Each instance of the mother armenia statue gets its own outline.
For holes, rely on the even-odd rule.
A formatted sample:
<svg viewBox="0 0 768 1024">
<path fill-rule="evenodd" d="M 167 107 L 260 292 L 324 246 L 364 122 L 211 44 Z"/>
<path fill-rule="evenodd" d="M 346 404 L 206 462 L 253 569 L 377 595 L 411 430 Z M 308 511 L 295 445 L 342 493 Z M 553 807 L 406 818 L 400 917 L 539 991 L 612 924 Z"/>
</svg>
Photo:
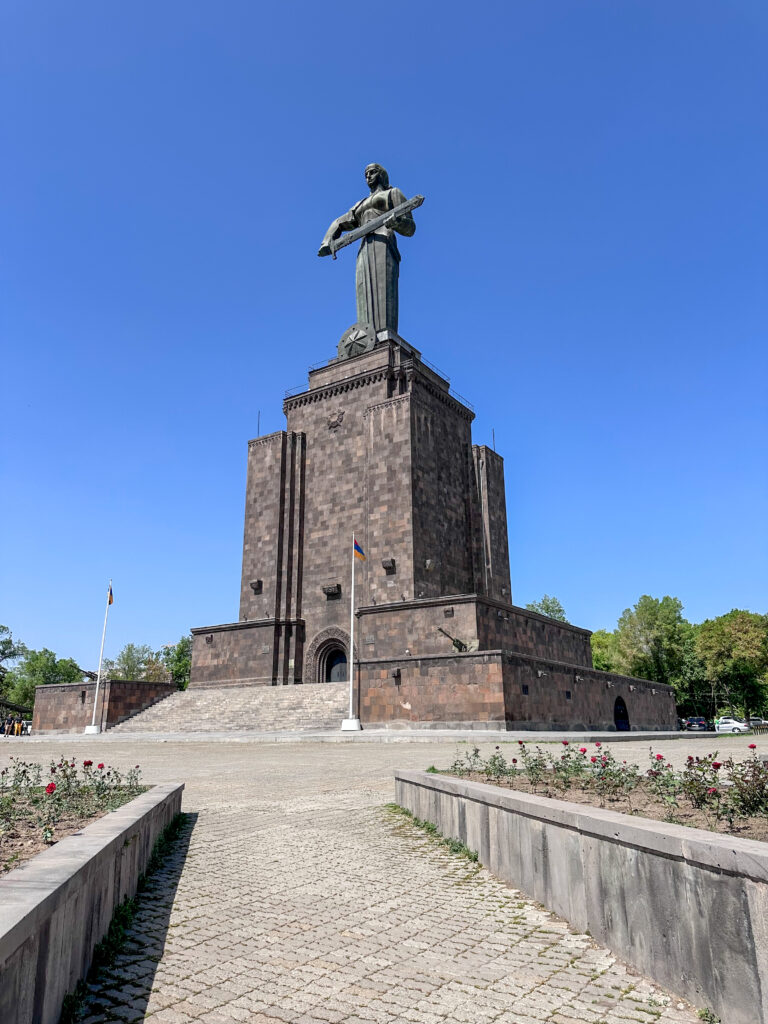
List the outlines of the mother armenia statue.
<svg viewBox="0 0 768 1024">
<path fill-rule="evenodd" d="M 356 263 L 357 330 L 372 335 L 371 344 L 377 333 L 388 329 L 397 335 L 398 323 L 398 284 L 400 256 L 395 233 L 408 237 L 414 234 L 416 227 L 411 211 L 424 202 L 421 195 L 408 200 L 398 188 L 390 186 L 387 172 L 381 165 L 373 163 L 365 167 L 365 177 L 371 193 L 330 224 L 319 250 L 318 256 L 332 255 L 335 260 L 337 250 L 358 239 L 362 239 Z M 346 350 L 345 355 L 355 354 L 354 350 Z M 351 233 L 342 238 L 343 231 Z"/>
</svg>

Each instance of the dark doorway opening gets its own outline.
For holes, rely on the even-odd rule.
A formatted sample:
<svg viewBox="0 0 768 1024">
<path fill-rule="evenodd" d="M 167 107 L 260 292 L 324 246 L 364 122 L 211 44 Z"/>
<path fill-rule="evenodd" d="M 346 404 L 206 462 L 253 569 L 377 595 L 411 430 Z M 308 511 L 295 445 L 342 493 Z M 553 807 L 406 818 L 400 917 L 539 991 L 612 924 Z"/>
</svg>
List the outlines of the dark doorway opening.
<svg viewBox="0 0 768 1024">
<path fill-rule="evenodd" d="M 614 707 L 614 720 L 617 731 L 630 731 L 630 722 L 627 708 L 623 698 L 619 696 L 616 699 Z"/>
<path fill-rule="evenodd" d="M 336 648 L 329 651 L 325 659 L 324 674 L 324 681 L 329 682 L 335 682 L 346 681 L 348 677 L 347 668 L 347 657 L 345 652 L 341 648 Z"/>
</svg>

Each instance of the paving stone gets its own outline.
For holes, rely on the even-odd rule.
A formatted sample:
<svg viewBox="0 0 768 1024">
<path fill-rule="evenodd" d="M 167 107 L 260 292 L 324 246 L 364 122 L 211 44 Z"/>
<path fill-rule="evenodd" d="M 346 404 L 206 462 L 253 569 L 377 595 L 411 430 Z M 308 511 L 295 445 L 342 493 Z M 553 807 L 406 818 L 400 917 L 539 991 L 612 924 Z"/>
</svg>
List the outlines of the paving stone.
<svg viewBox="0 0 768 1024">
<path fill-rule="evenodd" d="M 638 976 L 605 950 L 485 871 L 475 868 L 381 808 L 393 795 L 392 768 L 447 764 L 456 756 L 454 743 L 382 744 L 163 742 L 127 736 L 92 738 L 100 759 L 122 768 L 140 763 L 147 781 L 185 781 L 184 809 L 191 815 L 179 844 L 139 898 L 128 944 L 98 985 L 91 986 L 84 1011 L 87 1020 L 144 1020 L 156 1024 L 248 1022 L 252 1024 L 521 1024 L 594 1024 L 598 1023 L 697 1024 L 695 1010 Z M 44 761 L 62 751 L 62 738 L 24 750 L 24 756 Z M 622 756 L 647 760 L 647 743 L 622 743 Z M 654 745 L 682 762 L 688 752 L 683 742 Z"/>
</svg>

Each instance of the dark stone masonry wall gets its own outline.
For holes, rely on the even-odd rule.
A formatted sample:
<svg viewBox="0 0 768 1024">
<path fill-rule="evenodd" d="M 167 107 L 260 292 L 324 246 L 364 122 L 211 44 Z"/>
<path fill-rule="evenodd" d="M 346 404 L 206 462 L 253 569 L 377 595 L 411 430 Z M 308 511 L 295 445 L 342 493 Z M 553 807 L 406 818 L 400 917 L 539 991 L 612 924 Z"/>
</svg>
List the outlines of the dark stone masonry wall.
<svg viewBox="0 0 768 1024">
<path fill-rule="evenodd" d="M 504 649 L 532 656 L 547 657 L 587 668 L 592 668 L 590 631 L 546 617 L 522 608 L 484 601 L 478 601 L 478 633 L 481 648 Z"/>
<path fill-rule="evenodd" d="M 191 686 L 315 684 L 322 680 L 327 657 L 348 649 L 353 529 L 368 558 L 355 566 L 356 655 L 360 660 L 360 713 L 364 723 L 478 723 L 503 727 L 613 728 L 616 696 L 625 699 L 632 728 L 675 727 L 674 701 L 669 689 L 593 671 L 589 632 L 512 605 L 503 460 L 493 449 L 472 443 L 473 410 L 450 393 L 449 383 L 405 343 L 388 339 L 368 353 L 310 370 L 308 388 L 284 400 L 287 429 L 249 442 L 239 622 L 193 629 Z M 466 653 L 456 652 L 451 636 L 466 644 Z"/>
<path fill-rule="evenodd" d="M 479 528 L 477 532 L 479 545 L 479 558 L 476 576 L 475 591 L 511 605 L 511 589 L 503 460 L 496 452 L 484 445 L 474 445 L 472 449 L 476 502 L 479 513 Z"/>
<path fill-rule="evenodd" d="M 617 698 L 623 699 L 628 712 L 630 729 L 676 729 L 676 705 L 672 688 L 640 679 L 622 676 L 545 659 L 529 658 L 504 651 L 503 657 L 504 697 L 508 729 L 561 729 L 597 728 L 611 730 L 615 728 L 615 705 Z"/>
<path fill-rule="evenodd" d="M 91 724 L 96 686 L 95 682 L 36 686 L 32 723 L 32 733 L 78 733 Z M 116 680 L 107 679 L 100 682 L 97 710 L 96 724 L 105 729 L 117 724 L 176 691 L 177 687 L 172 683 Z"/>
<path fill-rule="evenodd" d="M 422 723 L 471 726 L 474 722 L 505 729 L 505 714 L 503 680 L 503 663 L 498 652 L 477 652 L 453 656 L 431 656 L 396 658 L 362 662 L 359 671 L 360 694 L 359 714 L 363 724 L 389 725 Z"/>
<path fill-rule="evenodd" d="M 631 730 L 675 728 L 676 714 L 673 690 L 667 687 L 592 669 L 576 669 L 572 666 L 493 650 L 448 656 L 429 656 L 363 661 L 360 666 L 360 716 L 363 724 L 394 725 L 420 722 L 456 726 L 474 723 L 495 724 L 498 729 L 567 730 L 590 729 L 615 731 L 614 709 L 617 696 L 626 703 Z"/>
<path fill-rule="evenodd" d="M 280 634 L 281 630 L 272 619 L 264 622 L 243 622 L 192 629 L 193 648 L 190 687 L 202 685 L 216 686 L 235 685 L 271 685 L 273 678 L 279 671 Z"/>
</svg>

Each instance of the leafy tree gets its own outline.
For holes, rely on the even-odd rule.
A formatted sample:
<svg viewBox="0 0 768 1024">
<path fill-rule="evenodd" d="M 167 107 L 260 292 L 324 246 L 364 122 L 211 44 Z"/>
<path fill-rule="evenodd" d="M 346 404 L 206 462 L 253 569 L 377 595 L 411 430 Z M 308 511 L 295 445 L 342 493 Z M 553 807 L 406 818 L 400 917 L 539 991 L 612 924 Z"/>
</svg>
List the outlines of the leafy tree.
<svg viewBox="0 0 768 1024">
<path fill-rule="evenodd" d="M 172 679 L 179 689 L 186 689 L 189 682 L 191 665 L 192 639 L 191 635 L 183 635 L 176 644 L 170 644 L 163 648 L 158 654 Z"/>
<path fill-rule="evenodd" d="M 74 660 L 68 658 L 58 659 L 53 651 L 45 648 L 39 651 L 27 650 L 19 664 L 7 673 L 6 682 L 7 699 L 30 708 L 34 703 L 35 686 L 72 683 L 82 680 L 82 673 Z"/>
<path fill-rule="evenodd" d="M 753 711 L 763 707 L 768 696 L 768 616 L 735 609 L 731 612 L 700 624 L 696 641 L 697 651 L 714 686 L 714 695 L 728 706 L 733 715 L 736 706 L 747 716 Z"/>
<path fill-rule="evenodd" d="M 9 669 L 6 663 L 15 661 L 22 657 L 26 652 L 26 648 L 23 643 L 14 640 L 10 629 L 4 625 L 0 625 L 0 695 L 6 695 L 6 680 Z"/>
<path fill-rule="evenodd" d="M 126 680 L 163 679 L 163 675 L 151 646 L 128 643 L 122 649 L 115 660 L 105 659 L 102 665 L 102 677 Z"/>
<path fill-rule="evenodd" d="M 593 632 L 590 639 L 591 643 L 593 663 L 595 668 L 604 671 L 619 671 L 616 633 L 602 629 Z"/>
<path fill-rule="evenodd" d="M 179 689 L 185 689 L 189 679 L 191 660 L 192 639 L 189 635 L 182 637 L 177 644 L 169 644 L 157 651 L 145 644 L 140 645 L 129 643 L 120 652 L 116 660 L 105 660 L 103 664 L 102 675 L 106 677 L 150 681 L 167 681 L 171 678 Z"/>
<path fill-rule="evenodd" d="M 691 624 L 686 633 L 682 661 L 680 682 L 676 686 L 678 710 L 681 715 L 693 715 L 713 718 L 716 713 L 713 690 L 705 665 L 697 651 L 697 638 L 700 626 Z"/>
<path fill-rule="evenodd" d="M 539 601 L 528 603 L 525 607 L 530 610 L 557 620 L 563 622 L 568 623 L 562 604 L 556 597 L 550 596 L 545 594 Z"/>
<path fill-rule="evenodd" d="M 660 600 L 644 594 L 632 609 L 628 608 L 620 616 L 615 634 L 618 668 L 627 674 L 674 686 L 679 689 L 683 681 L 683 669 L 687 641 L 690 635 L 691 625 L 682 616 L 682 604 L 677 598 L 666 596 Z"/>
</svg>

